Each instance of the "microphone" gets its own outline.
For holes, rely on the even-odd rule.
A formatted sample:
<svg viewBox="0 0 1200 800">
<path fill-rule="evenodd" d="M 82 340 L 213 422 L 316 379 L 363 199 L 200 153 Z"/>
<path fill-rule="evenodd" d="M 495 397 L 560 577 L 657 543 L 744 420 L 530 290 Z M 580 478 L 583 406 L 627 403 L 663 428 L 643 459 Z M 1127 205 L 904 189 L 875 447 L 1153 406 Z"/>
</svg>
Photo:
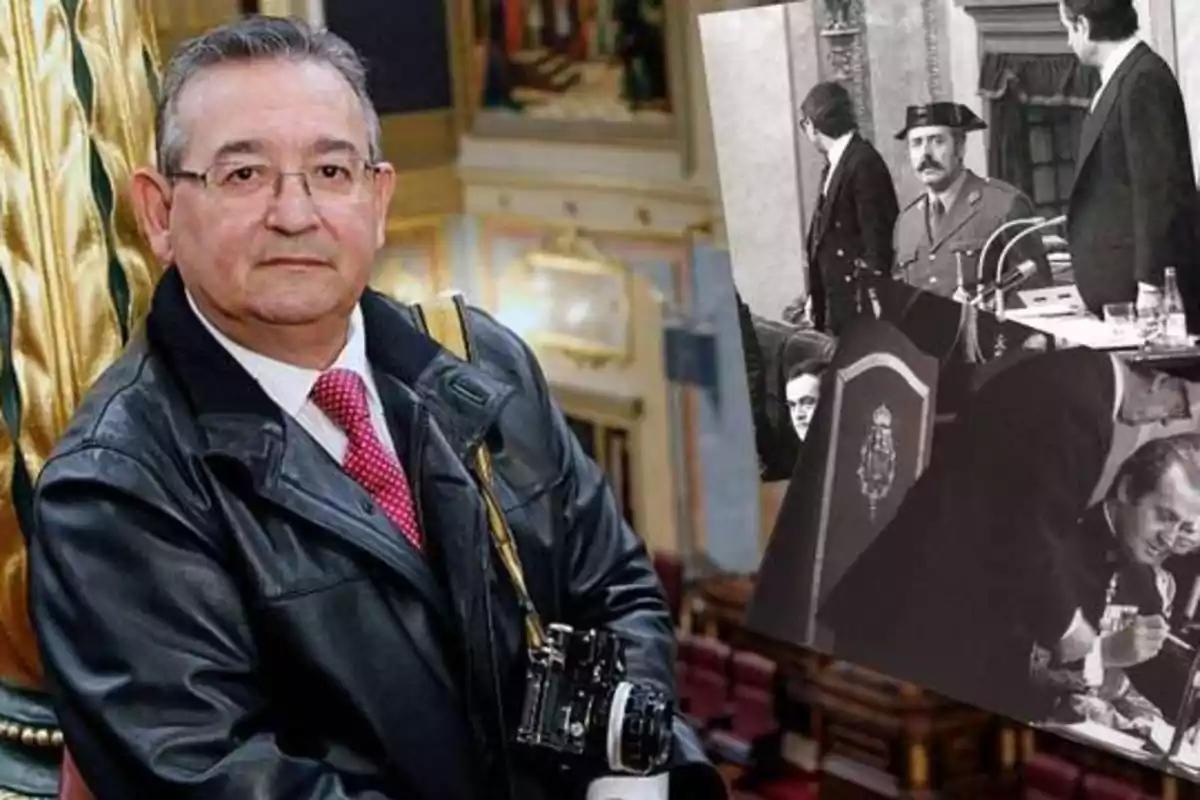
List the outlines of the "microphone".
<svg viewBox="0 0 1200 800">
<path fill-rule="evenodd" d="M 1066 214 L 1050 219 L 1041 221 L 1026 228 L 1011 239 L 1001 253 L 997 267 L 998 273 L 1008 255 L 1019 241 L 1031 234 L 1036 233 L 1044 229 L 1062 224 L 1068 220 Z M 998 321 L 1003 322 L 1005 318 L 1004 293 L 995 293 L 996 303 L 995 315 Z"/>
<path fill-rule="evenodd" d="M 1002 294 L 1023 283 L 1037 273 L 1037 264 L 1032 260 L 1027 259 L 1014 270 L 1003 275 L 998 284 L 989 286 L 978 294 L 971 302 L 977 306 L 988 302 L 992 297 L 998 293 Z"/>
<path fill-rule="evenodd" d="M 1037 216 L 1035 217 L 1021 218 L 1007 221 L 996 228 L 985 242 L 980 252 L 979 261 L 979 283 L 984 283 L 983 270 L 986 265 L 986 255 L 1002 233 L 1014 227 L 1021 226 L 1037 225 L 1046 221 L 1045 217 Z M 999 283 L 1001 279 L 1003 270 L 1003 256 L 997 262 L 993 283 Z"/>
</svg>

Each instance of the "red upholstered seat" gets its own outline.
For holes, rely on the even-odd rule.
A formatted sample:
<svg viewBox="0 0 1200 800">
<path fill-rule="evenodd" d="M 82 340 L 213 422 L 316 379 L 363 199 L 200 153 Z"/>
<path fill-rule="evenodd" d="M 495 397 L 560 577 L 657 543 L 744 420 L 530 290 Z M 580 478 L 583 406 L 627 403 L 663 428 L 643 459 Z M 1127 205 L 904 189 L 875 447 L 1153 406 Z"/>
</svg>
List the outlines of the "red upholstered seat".
<svg viewBox="0 0 1200 800">
<path fill-rule="evenodd" d="M 1082 800 L 1152 800 L 1151 796 L 1142 791 L 1139 787 L 1131 783 L 1099 774 L 1092 773 L 1084 776 L 1083 783 Z"/>
<path fill-rule="evenodd" d="M 1064 759 L 1041 753 L 1034 753 L 1024 764 L 1024 776 L 1022 797 L 1026 800 L 1073 800 L 1077 797 L 1083 778 L 1083 770 L 1078 766 Z"/>
<path fill-rule="evenodd" d="M 713 730 L 708 745 L 718 756 L 735 763 L 747 763 L 754 740 L 777 730 L 779 726 L 775 706 L 775 679 L 777 668 L 775 663 L 757 654 L 749 652 L 737 652 L 731 658 L 730 718 L 728 729 Z"/>
<path fill-rule="evenodd" d="M 59 794 L 59 800 L 94 800 L 94 796 L 85 785 L 69 752 L 65 752 L 61 768 L 61 776 Z"/>
<path fill-rule="evenodd" d="M 682 693 L 687 699 L 687 715 L 696 727 L 704 730 L 711 722 L 728 714 L 729 688 L 729 660 L 731 651 L 728 645 L 715 639 L 703 638 L 692 638 L 688 646 L 690 654 L 686 669 L 686 685 Z"/>
</svg>

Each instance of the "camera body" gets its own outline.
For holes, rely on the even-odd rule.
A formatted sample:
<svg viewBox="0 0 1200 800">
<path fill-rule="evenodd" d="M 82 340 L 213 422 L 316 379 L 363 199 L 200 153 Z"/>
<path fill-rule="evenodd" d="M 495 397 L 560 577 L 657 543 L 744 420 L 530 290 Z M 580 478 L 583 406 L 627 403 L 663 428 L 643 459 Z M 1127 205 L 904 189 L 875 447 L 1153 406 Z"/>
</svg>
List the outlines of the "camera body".
<svg viewBox="0 0 1200 800">
<path fill-rule="evenodd" d="M 516 738 L 519 744 L 583 759 L 604 761 L 611 771 L 642 776 L 662 767 L 670 756 L 672 738 L 673 706 L 667 694 L 652 686 L 627 681 L 624 643 L 615 633 L 599 630 L 575 631 L 570 625 L 554 624 L 547 627 L 545 644 L 529 652 L 524 702 Z"/>
</svg>

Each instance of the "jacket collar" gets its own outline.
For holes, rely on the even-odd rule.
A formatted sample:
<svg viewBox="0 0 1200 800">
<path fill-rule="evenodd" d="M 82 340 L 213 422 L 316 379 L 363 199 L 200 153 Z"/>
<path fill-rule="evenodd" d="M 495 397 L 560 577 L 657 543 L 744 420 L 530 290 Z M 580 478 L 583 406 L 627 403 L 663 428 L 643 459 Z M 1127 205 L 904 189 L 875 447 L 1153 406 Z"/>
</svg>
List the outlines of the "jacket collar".
<svg viewBox="0 0 1200 800">
<path fill-rule="evenodd" d="M 1138 42 L 1117 67 L 1101 90 L 1094 109 L 1085 119 L 1081 132 L 1079 149 L 1076 160 L 1076 176 L 1080 175 L 1087 164 L 1098 140 L 1116 103 L 1124 79 L 1151 50 L 1144 42 Z"/>
<path fill-rule="evenodd" d="M 173 266 L 164 273 L 154 294 L 146 325 L 147 338 L 176 374 L 202 428 L 209 436 L 208 449 L 246 460 L 278 453 L 286 430 L 285 415 L 260 386 L 213 337 L 189 305 L 180 273 Z M 373 369 L 391 377 L 410 390 L 412 400 L 430 412 L 457 454 L 463 456 L 483 439 L 514 390 L 510 384 L 475 365 L 463 362 L 417 328 L 413 310 L 369 289 L 360 298 L 368 359 Z"/>
</svg>

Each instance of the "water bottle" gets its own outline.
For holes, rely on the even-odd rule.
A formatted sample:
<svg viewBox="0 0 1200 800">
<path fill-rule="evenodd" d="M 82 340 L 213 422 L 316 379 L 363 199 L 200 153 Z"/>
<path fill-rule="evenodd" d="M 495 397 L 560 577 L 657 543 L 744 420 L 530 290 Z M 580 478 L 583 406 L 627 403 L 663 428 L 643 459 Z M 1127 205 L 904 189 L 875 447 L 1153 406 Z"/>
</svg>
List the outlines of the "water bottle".
<svg viewBox="0 0 1200 800">
<path fill-rule="evenodd" d="M 1178 285 L 1176 267 L 1166 267 L 1164 274 L 1164 289 L 1161 308 L 1164 344 L 1169 347 L 1187 347 L 1190 343 L 1187 330 L 1186 318 L 1182 297 Z"/>
</svg>

